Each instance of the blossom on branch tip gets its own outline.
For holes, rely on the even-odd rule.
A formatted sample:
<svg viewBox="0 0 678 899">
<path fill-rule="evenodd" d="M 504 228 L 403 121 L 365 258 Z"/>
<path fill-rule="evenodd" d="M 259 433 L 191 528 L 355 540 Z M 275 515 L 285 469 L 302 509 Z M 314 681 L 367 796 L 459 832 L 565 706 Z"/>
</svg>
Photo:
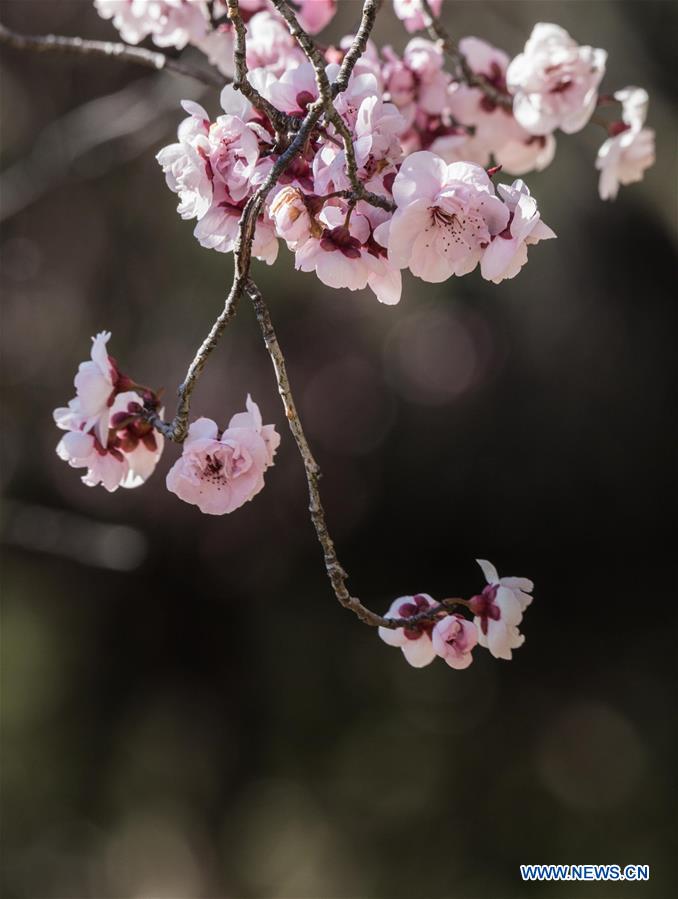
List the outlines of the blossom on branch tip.
<svg viewBox="0 0 678 899">
<path fill-rule="evenodd" d="M 473 660 L 472 651 L 478 642 L 478 632 L 474 623 L 466 619 L 461 614 L 453 613 L 441 619 L 435 624 L 431 636 L 434 651 L 439 656 L 451 667 L 458 670 L 466 669 Z"/>
<path fill-rule="evenodd" d="M 523 52 L 514 58 L 508 67 L 506 77 L 508 89 L 514 95 L 513 110 L 516 119 L 530 134 L 545 135 L 559 128 L 568 134 L 582 129 L 590 119 L 598 99 L 598 87 L 605 72 L 607 53 L 602 49 L 578 45 L 564 29 L 554 24 L 538 23 L 534 28 Z"/>
<path fill-rule="evenodd" d="M 101 443 L 106 444 L 111 405 L 117 373 L 105 347 L 112 336 L 110 332 L 101 332 L 92 338 L 91 359 L 80 363 L 75 379 L 76 397 L 70 401 L 68 408 L 55 409 L 54 417 L 58 426 L 64 429 L 82 429 L 95 432 Z"/>
<path fill-rule="evenodd" d="M 167 474 L 167 488 L 185 502 L 195 505 L 205 514 L 220 515 L 235 511 L 264 488 L 264 473 L 272 464 L 280 438 L 273 425 L 264 426 L 258 406 L 248 394 L 245 412 L 233 415 L 227 429 L 221 434 L 215 421 L 202 417 L 190 425 L 181 456 Z"/>
<path fill-rule="evenodd" d="M 540 241 L 556 237 L 555 233 L 541 220 L 536 201 L 523 181 L 517 179 L 511 186 L 499 184 L 497 188 L 510 213 L 509 221 L 505 229 L 494 237 L 483 253 L 480 265 L 482 277 L 496 284 L 516 276 L 528 258 L 527 247 Z"/>
<path fill-rule="evenodd" d="M 378 633 L 381 639 L 390 646 L 401 648 L 407 662 L 414 667 L 419 668 L 424 667 L 431 663 L 436 656 L 431 637 L 435 622 L 432 618 L 412 628 L 402 627 L 394 629 L 383 627 L 378 627 Z M 384 617 L 392 619 L 409 618 L 438 606 L 429 594 L 417 594 L 413 596 L 404 596 L 397 599 L 393 602 Z"/>
<path fill-rule="evenodd" d="M 518 629 L 523 613 L 532 600 L 533 583 L 529 579 L 514 577 L 499 578 L 495 567 L 487 560 L 477 560 L 487 580 L 487 585 L 482 592 L 470 599 L 469 608 L 475 614 L 474 622 L 478 631 L 478 641 L 480 646 L 488 648 L 493 657 L 510 660 L 512 656 L 512 650 L 521 646 L 525 639 Z"/>
<path fill-rule="evenodd" d="M 599 186 L 599 196 L 604 200 L 616 198 L 620 186 L 638 182 L 642 180 L 645 170 L 652 166 L 655 160 L 655 130 L 644 127 L 649 101 L 648 93 L 643 88 L 629 87 L 615 93 L 614 97 L 622 104 L 622 121 L 613 123 L 610 127 L 610 135 L 600 148 L 597 155 L 596 168 L 600 171 Z"/>
<path fill-rule="evenodd" d="M 54 410 L 53 417 L 58 427 L 67 432 L 60 441 L 56 450 L 59 457 L 73 467 L 88 469 L 82 480 L 89 486 L 103 485 L 110 493 L 119 487 L 136 487 L 143 483 L 153 472 L 163 450 L 163 436 L 155 433 L 145 416 L 145 408 L 152 408 L 162 415 L 157 396 L 147 388 L 140 388 L 119 372 L 114 362 L 107 354 L 106 346 L 111 332 L 101 332 L 93 340 L 91 360 L 81 364 L 75 379 L 76 397 L 70 400 L 68 406 Z"/>
</svg>

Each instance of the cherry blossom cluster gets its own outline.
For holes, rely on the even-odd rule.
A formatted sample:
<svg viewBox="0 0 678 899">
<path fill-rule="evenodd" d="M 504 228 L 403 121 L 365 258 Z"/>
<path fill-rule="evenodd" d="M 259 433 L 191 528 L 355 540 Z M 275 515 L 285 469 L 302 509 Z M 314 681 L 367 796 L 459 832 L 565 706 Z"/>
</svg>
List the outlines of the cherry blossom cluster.
<svg viewBox="0 0 678 899">
<path fill-rule="evenodd" d="M 439 604 L 427 594 L 400 597 L 394 601 L 384 617 L 388 619 L 412 620 L 412 625 L 395 628 L 379 627 L 378 634 L 388 645 L 400 648 L 408 664 L 418 668 L 427 666 L 438 656 L 454 669 L 466 669 L 474 659 L 472 653 L 476 645 L 485 648 L 496 658 L 508 660 L 512 659 L 512 651 L 523 644 L 524 637 L 519 630 L 524 611 L 532 601 L 533 582 L 526 578 L 514 577 L 499 577 L 496 568 L 487 560 L 477 560 L 488 583 L 480 593 L 469 600 L 457 600 Z M 473 616 L 472 621 L 450 608 L 455 605 L 467 609 Z"/>
<path fill-rule="evenodd" d="M 67 406 L 53 411 L 56 425 L 67 432 L 57 446 L 57 455 L 73 467 L 87 469 L 82 479 L 87 486 L 103 485 L 110 493 L 120 487 L 133 488 L 142 485 L 153 472 L 163 450 L 164 437 L 149 421 L 149 413 L 163 414 L 157 393 L 134 382 L 120 371 L 115 359 L 106 352 L 111 332 L 100 332 L 93 340 L 90 359 L 81 363 L 74 380 L 76 395 Z M 218 515 L 232 512 L 254 497 L 264 486 L 264 471 L 271 466 L 280 438 L 272 424 L 264 426 L 258 406 L 248 394 L 245 411 L 232 416 L 227 429 L 221 431 L 214 421 L 203 417 L 192 423 L 183 446 L 183 453 L 167 475 L 166 487 L 184 501 L 197 506 L 204 513 Z"/>
<path fill-rule="evenodd" d="M 448 162 L 427 149 L 404 155 L 402 137 L 409 125 L 395 104 L 385 101 L 373 73 L 358 71 L 352 75 L 347 90 L 336 100 L 336 110 L 350 132 L 358 176 L 364 189 L 386 200 L 387 209 L 353 196 L 341 135 L 331 122 L 320 127 L 309 139 L 305 153 L 292 163 L 270 195 L 256 228 L 252 253 L 270 264 L 277 258 L 279 238 L 294 252 L 296 269 L 314 272 L 327 286 L 355 290 L 370 287 L 382 303 L 397 304 L 401 295 L 401 270 L 406 268 L 425 281 L 438 282 L 473 271 L 479 263 L 483 277 L 496 282 L 515 276 L 527 260 L 527 246 L 556 235 L 541 220 L 537 205 L 522 180 L 496 187 L 487 171 L 475 162 Z M 193 233 L 202 246 L 230 253 L 235 247 L 241 214 L 247 201 L 266 178 L 277 157 L 274 132 L 266 118 L 229 84 L 220 95 L 224 114 L 211 121 L 203 107 L 186 100 L 183 105 L 190 116 L 179 125 L 178 141 L 157 154 L 170 188 L 179 195 L 178 213 L 184 218 L 198 219 Z M 278 80 L 259 69 L 250 74 L 262 95 L 287 115 L 299 116 L 318 95 L 314 68 L 307 62 L 284 73 Z M 336 76 L 337 63 L 326 66 L 329 80 Z"/>
<path fill-rule="evenodd" d="M 144 408 L 159 410 L 159 396 L 149 388 L 138 385 L 120 371 L 114 358 L 108 355 L 107 344 L 111 336 L 110 332 L 102 332 L 92 338 L 91 358 L 81 363 L 74 380 L 76 395 L 67 406 L 54 410 L 54 419 L 58 427 L 67 432 L 57 446 L 57 455 L 73 467 L 88 469 L 82 479 L 88 486 L 102 485 L 111 493 L 120 486 L 130 488 L 140 486 L 153 472 L 163 450 L 163 437 L 146 421 Z"/>
<path fill-rule="evenodd" d="M 100 17 L 111 20 L 125 42 L 136 45 L 149 37 L 159 48 L 173 47 L 179 51 L 190 45 L 202 51 L 223 74 L 230 77 L 234 74 L 234 41 L 233 28 L 227 17 L 227 6 L 225 0 L 215 0 L 211 4 L 206 0 L 93 0 Z M 264 64 L 264 60 L 281 55 L 276 46 L 282 40 L 288 54 L 301 60 L 303 55 L 296 50 L 280 17 L 272 15 L 273 7 L 267 0 L 240 0 L 239 4 L 243 18 L 247 22 L 252 43 Z M 311 34 L 317 33 L 329 23 L 335 14 L 337 0 L 296 0 L 295 7 L 301 26 Z"/>
<path fill-rule="evenodd" d="M 392 304 L 400 300 L 403 268 L 431 283 L 470 273 L 478 266 L 483 277 L 496 283 L 515 276 L 527 260 L 527 246 L 556 235 L 541 219 L 537 204 L 523 180 L 495 185 L 491 175 L 500 169 L 512 176 L 544 168 L 555 156 L 555 128 L 571 133 L 585 126 L 599 102 L 598 87 L 605 70 L 606 51 L 580 46 L 558 25 L 538 24 L 521 54 L 511 61 L 505 53 L 474 37 L 462 39 L 459 47 L 470 70 L 481 79 L 480 85 L 455 80 L 446 69 L 442 46 L 419 36 L 410 40 L 401 58 L 390 46 L 379 53 L 371 43 L 354 68 L 346 89 L 334 101 L 335 118 L 321 119 L 301 152 L 270 192 L 256 227 L 252 255 L 271 264 L 277 257 L 279 239 L 294 253 L 296 269 L 313 271 L 326 286 L 356 290 L 369 286 L 381 302 Z M 212 120 L 202 105 L 184 101 L 189 117 L 179 125 L 178 141 L 157 154 L 171 190 L 178 194 L 181 217 L 198 220 L 193 233 L 202 246 L 224 252 L 233 251 L 244 205 L 265 180 L 286 145 L 261 102 L 255 106 L 228 84 L 221 93 L 222 114 Z M 300 122 L 319 94 L 318 75 L 275 12 L 264 11 L 249 19 L 247 49 L 250 83 L 261 98 L 293 122 Z M 644 127 L 648 95 L 632 87 L 614 95 L 622 107 L 622 120 L 609 123 L 609 136 L 598 156 L 601 197 L 613 197 L 619 184 L 638 180 L 653 158 L 653 131 Z M 325 49 L 326 79 L 333 83 L 351 39 L 346 37 L 338 46 Z M 264 42 L 254 23 L 263 16 L 277 34 Z"/>
</svg>

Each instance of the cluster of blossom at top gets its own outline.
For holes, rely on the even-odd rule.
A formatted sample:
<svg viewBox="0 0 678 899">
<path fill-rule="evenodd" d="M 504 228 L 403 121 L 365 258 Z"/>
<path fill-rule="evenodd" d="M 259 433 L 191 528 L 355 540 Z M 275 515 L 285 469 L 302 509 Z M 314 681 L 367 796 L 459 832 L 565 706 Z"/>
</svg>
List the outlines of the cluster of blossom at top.
<svg viewBox="0 0 678 899">
<path fill-rule="evenodd" d="M 439 655 L 451 668 L 466 669 L 473 660 L 472 652 L 476 645 L 487 648 L 495 658 L 511 660 L 513 651 L 524 643 L 524 636 L 518 631 L 524 612 L 532 600 L 533 583 L 529 579 L 516 577 L 499 577 L 495 567 L 487 560 L 477 560 L 488 583 L 481 593 L 458 605 L 465 607 L 474 615 L 472 622 L 456 612 L 452 613 L 427 594 L 400 597 L 393 602 L 385 617 L 391 619 L 409 619 L 423 616 L 410 627 L 405 626 L 394 629 L 380 627 L 378 631 L 380 638 L 389 645 L 401 648 L 407 662 L 414 667 L 425 667 Z"/>
<path fill-rule="evenodd" d="M 108 355 L 106 346 L 111 336 L 109 332 L 100 332 L 93 340 L 91 358 L 80 365 L 74 381 L 76 394 L 67 407 L 54 410 L 56 425 L 67 432 L 57 446 L 57 455 L 73 467 L 87 469 L 82 481 L 89 486 L 103 485 L 110 493 L 120 487 L 138 487 L 151 476 L 163 451 L 163 437 L 148 420 L 148 413 L 154 411 L 162 415 L 157 394 L 148 388 L 142 387 L 120 372 L 114 359 Z M 253 498 L 264 487 L 264 473 L 272 464 L 280 439 L 273 425 L 264 425 L 258 406 L 248 394 L 245 411 L 232 416 L 227 429 L 221 431 L 212 419 L 201 418 L 192 423 L 183 446 L 183 453 L 168 473 L 166 487 L 186 502 L 198 506 L 203 513 L 219 515 L 232 512 Z"/>
<path fill-rule="evenodd" d="M 401 59 L 390 46 L 380 52 L 370 43 L 356 70 L 373 74 L 377 83 L 372 95 L 395 105 L 405 121 L 401 126 L 391 123 L 392 132 L 401 140 L 403 154 L 427 148 L 448 162 L 463 161 L 485 166 L 492 160 L 514 176 L 547 167 L 556 151 L 555 130 L 570 134 L 585 127 L 598 104 L 622 104 L 621 116 L 606 123 L 608 138 L 598 152 L 596 166 L 600 170 L 599 193 L 604 200 L 616 197 L 619 186 L 639 181 L 654 159 L 654 130 L 645 127 L 648 97 L 644 89 L 629 87 L 603 98 L 597 92 L 605 71 L 607 53 L 602 49 L 578 45 L 565 30 L 554 24 L 538 23 L 520 54 L 511 61 L 506 53 L 473 36 L 459 41 L 459 48 L 472 72 L 483 79 L 490 91 L 456 81 L 444 68 L 443 52 L 438 45 L 422 39 L 410 41 Z M 234 40 L 224 0 L 216 0 L 210 7 L 205 0 L 94 0 L 100 15 L 112 19 L 124 39 L 134 44 L 150 36 L 157 46 L 183 48 L 189 43 L 201 49 L 225 75 L 233 76 Z M 278 77 L 305 63 L 307 59 L 269 0 L 240 0 L 241 15 L 247 23 L 247 63 L 250 71 L 262 69 Z M 337 0 L 296 0 L 293 6 L 301 26 L 312 35 L 322 30 L 335 15 Z M 394 10 L 410 33 L 425 28 L 427 21 L 420 0 L 394 0 Z M 325 50 L 328 62 L 338 62 L 351 39 Z M 441 12 L 442 0 L 431 0 L 431 9 L 436 16 Z"/>
<path fill-rule="evenodd" d="M 173 47 L 181 51 L 189 44 L 201 50 L 224 75 L 234 75 L 233 53 L 234 49 L 233 28 L 227 18 L 227 0 L 215 0 L 211 5 L 205 0 L 93 0 L 100 17 L 111 20 L 125 42 L 136 44 L 150 37 L 158 47 Z M 248 37 L 253 47 L 252 53 L 262 60 L 254 65 L 263 64 L 272 57 L 279 54 L 282 40 L 282 51 L 291 57 L 302 55 L 297 50 L 269 0 L 239 0 L 240 15 L 248 26 Z M 316 34 L 329 24 L 337 11 L 337 0 L 293 0 L 293 7 L 300 24 L 309 34 Z M 393 0 L 394 11 L 410 33 L 424 28 L 426 23 L 419 0 Z M 436 15 L 440 12 L 443 0 L 432 0 L 431 7 Z"/>
<path fill-rule="evenodd" d="M 279 238 L 295 253 L 296 268 L 314 272 L 328 286 L 355 290 L 369 286 L 383 303 L 399 302 L 402 268 L 431 283 L 471 272 L 479 263 L 483 277 L 496 282 L 515 276 L 527 259 L 527 246 L 555 235 L 541 220 L 536 204 L 522 180 L 495 188 L 486 170 L 476 162 L 451 161 L 457 153 L 456 144 L 469 138 L 455 134 L 428 141 L 431 114 L 426 113 L 426 123 L 418 122 L 417 104 L 406 102 L 403 90 L 397 96 L 400 105 L 385 99 L 380 80 L 361 60 L 334 106 L 350 132 L 358 177 L 364 188 L 392 202 L 395 213 L 353 196 L 342 137 L 328 121 L 314 130 L 300 156 L 293 161 L 268 196 L 254 236 L 253 255 L 272 264 L 277 255 Z M 203 246 L 227 253 L 234 249 L 240 216 L 247 200 L 265 180 L 279 154 L 274 131 L 267 119 L 229 84 L 220 94 L 224 114 L 212 122 L 204 108 L 187 100 L 183 105 L 190 116 L 179 125 L 179 140 L 157 154 L 170 188 L 180 196 L 178 211 L 184 219 L 197 218 L 194 235 Z M 312 65 L 303 63 L 277 77 L 264 68 L 251 71 L 250 79 L 264 97 L 289 116 L 302 116 L 319 93 Z M 432 43 L 414 38 L 405 57 L 418 72 L 417 91 L 420 97 L 442 77 L 442 56 Z M 329 81 L 336 77 L 339 65 L 333 62 L 326 69 Z"/>
</svg>

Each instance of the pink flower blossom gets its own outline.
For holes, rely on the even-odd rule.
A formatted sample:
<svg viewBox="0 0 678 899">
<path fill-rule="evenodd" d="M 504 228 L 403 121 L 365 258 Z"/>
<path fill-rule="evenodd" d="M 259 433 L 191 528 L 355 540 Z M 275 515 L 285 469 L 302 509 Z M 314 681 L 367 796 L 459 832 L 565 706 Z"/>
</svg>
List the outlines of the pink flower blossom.
<svg viewBox="0 0 678 899">
<path fill-rule="evenodd" d="M 401 627 L 394 629 L 379 627 L 378 632 L 381 639 L 388 645 L 401 648 L 407 662 L 414 667 L 421 668 L 431 663 L 436 655 L 431 639 L 431 635 L 435 622 L 433 618 L 414 628 Z M 413 596 L 404 596 L 395 600 L 384 617 L 390 619 L 409 618 L 437 605 L 429 594 L 418 594 Z"/>
<path fill-rule="evenodd" d="M 478 88 L 459 83 L 449 91 L 449 110 L 456 120 L 466 126 L 475 128 L 473 137 L 458 151 L 464 159 L 486 166 L 492 155 L 508 174 L 521 175 L 533 170 L 542 170 L 552 161 L 555 151 L 555 140 L 552 135 L 540 136 L 529 134 L 515 119 L 510 109 L 496 103 Z M 466 37 L 459 42 L 459 46 L 472 70 L 481 75 L 499 92 L 507 95 L 506 76 L 509 58 L 503 51 L 475 37 Z M 448 162 L 454 161 L 445 157 Z"/>
<path fill-rule="evenodd" d="M 473 660 L 472 651 L 478 641 L 478 633 L 475 625 L 459 614 L 455 613 L 447 616 L 438 621 L 434 627 L 431 636 L 433 649 L 437 655 L 444 659 L 449 666 L 459 670 L 467 668 Z"/>
<path fill-rule="evenodd" d="M 200 218 L 206 213 L 212 203 L 212 170 L 207 159 L 210 147 L 207 136 L 210 123 L 208 115 L 201 105 L 190 101 L 182 101 L 185 110 L 189 113 L 189 117 L 181 122 L 178 130 L 179 142 L 165 147 L 155 157 L 163 169 L 168 187 L 179 195 L 180 201 L 177 210 L 183 219 Z"/>
<path fill-rule="evenodd" d="M 141 415 L 144 403 L 143 399 L 136 391 L 123 391 L 117 395 L 111 409 L 110 427 L 113 434 L 109 433 L 108 446 L 109 454 L 115 450 L 122 452 L 127 465 L 127 472 L 121 483 L 121 487 L 132 488 L 140 486 L 151 476 L 162 454 L 164 446 L 164 437 L 160 432 L 156 432 L 151 425 Z M 158 414 L 162 417 L 164 409 L 159 409 Z"/>
<path fill-rule="evenodd" d="M 181 50 L 190 42 L 199 42 L 208 30 L 208 18 L 206 4 L 201 0 L 193 0 L 189 2 L 182 0 L 95 0 L 95 6 L 100 16 L 107 19 L 112 18 L 114 25 L 125 42 L 137 44 L 150 35 L 154 43 L 160 47 L 174 47 Z"/>
<path fill-rule="evenodd" d="M 334 288 L 362 289 L 367 286 L 369 271 L 363 258 L 362 245 L 369 239 L 370 227 L 366 218 L 362 215 L 354 213 L 346 224 L 347 208 L 343 206 L 327 205 L 317 218 L 325 226 L 320 238 L 309 239 L 297 250 L 295 258 L 295 268 L 302 271 L 313 271 L 324 284 Z"/>
<path fill-rule="evenodd" d="M 598 88 L 604 74 L 607 56 L 606 51 L 588 46 L 579 46 L 564 29 L 554 24 L 540 23 L 535 26 L 523 52 L 511 61 L 506 74 L 508 88 L 514 96 L 513 110 L 516 119 L 530 134 L 545 135 L 559 127 L 566 133 L 578 132 L 589 120 L 597 102 Z"/>
<path fill-rule="evenodd" d="M 214 204 L 196 226 L 193 233 L 201 246 L 224 253 L 233 252 L 239 232 L 239 222 L 243 208 L 229 204 L 225 199 Z M 272 223 L 261 216 L 257 221 L 252 249 L 253 256 L 272 265 L 278 255 L 278 244 Z"/>
<path fill-rule="evenodd" d="M 291 186 L 285 186 L 278 190 L 269 206 L 269 215 L 275 225 L 277 235 L 286 241 L 289 248 L 294 250 L 303 245 L 312 235 L 319 236 L 322 231 L 322 227 L 316 223 L 309 213 L 308 203 L 299 189 Z"/>
<path fill-rule="evenodd" d="M 457 83 L 449 94 L 449 110 L 456 120 L 463 124 L 475 128 L 475 141 L 484 147 L 488 155 L 494 153 L 510 139 L 516 127 L 511 111 L 493 101 L 481 89 Z M 506 93 L 506 71 L 509 61 L 508 56 L 502 51 L 488 43 L 475 37 L 465 37 L 459 43 L 459 47 L 471 69 L 476 73 L 483 76 L 498 92 Z"/>
<path fill-rule="evenodd" d="M 424 29 L 427 23 L 427 18 L 425 18 L 424 10 L 420 0 L 393 0 L 395 15 L 402 20 L 405 27 L 408 32 L 413 32 Z M 435 16 L 439 16 L 442 5 L 442 0 L 430 0 L 430 6 Z"/>
<path fill-rule="evenodd" d="M 280 77 L 286 70 L 306 62 L 306 58 L 289 31 L 283 19 L 271 11 L 262 11 L 253 16 L 249 21 L 247 27 L 247 64 L 250 69 L 265 68 Z"/>
<path fill-rule="evenodd" d="M 217 424 L 210 419 L 201 418 L 191 424 L 182 454 L 167 475 L 167 488 L 186 502 L 197 506 L 205 514 L 221 515 L 232 512 L 253 498 L 264 487 L 264 471 L 273 464 L 273 458 L 280 439 L 273 425 L 263 426 L 259 409 L 248 394 L 246 405 L 247 411 L 233 416 L 227 429 L 220 436 Z"/>
<path fill-rule="evenodd" d="M 111 336 L 111 332 L 100 332 L 92 340 L 91 359 L 81 363 L 74 379 L 74 385 L 76 389 L 76 397 L 70 401 L 68 408 L 55 409 L 54 416 L 57 425 L 62 428 L 78 430 L 82 428 L 86 431 L 94 430 L 102 443 L 106 445 L 110 413 L 110 409 L 117 373 L 108 355 L 106 346 Z"/>
<path fill-rule="evenodd" d="M 527 247 L 540 241 L 556 237 L 555 233 L 541 220 L 536 201 L 523 181 L 517 179 L 511 186 L 500 184 L 497 188 L 510 212 L 509 222 L 504 231 L 494 237 L 484 252 L 481 261 L 481 273 L 484 278 L 495 283 L 515 277 L 528 259 Z"/>
<path fill-rule="evenodd" d="M 363 174 L 371 175 L 386 158 L 392 163 L 399 162 L 402 154 L 399 136 L 405 129 L 405 121 L 395 105 L 383 102 L 377 95 L 363 99 L 360 105 L 355 124 L 355 135 L 354 148 L 356 161 Z M 341 155 L 342 164 L 346 166 L 343 151 Z"/>
<path fill-rule="evenodd" d="M 314 69 L 312 65 L 306 61 L 295 68 L 287 69 L 280 78 L 270 81 L 263 92 L 267 99 L 278 109 L 289 114 L 305 114 L 307 108 L 318 96 L 318 92 Z"/>
<path fill-rule="evenodd" d="M 250 183 L 259 155 L 259 142 L 251 128 L 237 116 L 231 115 L 218 116 L 209 131 L 209 165 L 214 178 L 218 178 L 226 189 L 231 200 L 237 203 L 249 194 Z"/>
<path fill-rule="evenodd" d="M 56 448 L 57 455 L 72 467 L 88 469 L 82 480 L 87 486 L 103 485 L 108 492 L 114 492 L 122 483 L 128 475 L 129 465 L 123 453 L 118 450 L 109 451 L 104 448 L 94 433 L 77 430 L 67 432 L 62 438 Z"/>
<path fill-rule="evenodd" d="M 500 579 L 494 566 L 486 560 L 477 560 L 486 578 L 488 585 L 480 594 L 471 598 L 470 607 L 475 616 L 474 623 L 477 627 L 479 645 L 488 649 L 495 658 L 511 660 L 512 650 L 521 646 L 525 639 L 518 629 L 523 613 L 532 600 L 533 582 L 525 578 L 505 577 Z"/>
<path fill-rule="evenodd" d="M 645 170 L 652 166 L 655 160 L 655 130 L 644 127 L 649 99 L 647 92 L 641 88 L 630 87 L 615 93 L 615 99 L 622 103 L 622 122 L 613 123 L 610 129 L 610 136 L 599 149 L 596 161 L 596 168 L 601 172 L 599 182 L 599 196 L 604 200 L 616 198 L 620 186 L 638 182 L 642 180 Z"/>
<path fill-rule="evenodd" d="M 446 164 L 441 158 L 426 150 L 407 156 L 394 182 L 393 193 L 397 208 L 392 219 L 376 228 L 375 237 L 382 245 L 388 245 L 388 260 L 399 268 L 409 267 L 414 275 L 433 283 L 444 281 L 452 275 L 463 275 L 473 270 L 493 236 L 506 229 L 510 212 L 495 195 L 493 185 L 485 170 L 476 165 L 464 163 Z"/>
<path fill-rule="evenodd" d="M 337 5 L 336 0 L 297 0 L 296 4 L 297 10 L 297 17 L 302 27 L 311 34 L 316 34 L 328 25 L 336 13 Z"/>
<path fill-rule="evenodd" d="M 120 486 L 130 488 L 140 486 L 152 474 L 163 450 L 163 439 L 142 416 L 144 399 L 135 391 L 125 391 L 116 395 L 106 419 L 106 429 L 103 433 L 101 427 L 91 428 L 87 419 L 78 414 L 77 399 L 70 402 L 68 410 L 56 409 L 54 415 L 57 425 L 67 431 L 58 444 L 56 451 L 60 458 L 68 462 L 71 467 L 88 469 L 81 481 L 90 487 L 101 484 L 111 493 Z"/>
<path fill-rule="evenodd" d="M 424 112 L 431 115 L 440 115 L 447 106 L 448 94 L 448 87 L 451 81 L 451 77 L 444 69 L 444 57 L 441 48 L 432 42 L 424 38 L 416 37 L 409 41 L 404 51 L 403 58 L 404 64 L 415 77 L 417 88 L 417 106 Z"/>
<path fill-rule="evenodd" d="M 507 141 L 493 151 L 497 164 L 501 166 L 503 171 L 510 175 L 518 176 L 533 171 L 542 171 L 551 163 L 555 155 L 556 147 L 556 138 L 551 134 L 542 136 L 529 134 L 513 119 L 513 127 L 507 135 Z"/>
</svg>

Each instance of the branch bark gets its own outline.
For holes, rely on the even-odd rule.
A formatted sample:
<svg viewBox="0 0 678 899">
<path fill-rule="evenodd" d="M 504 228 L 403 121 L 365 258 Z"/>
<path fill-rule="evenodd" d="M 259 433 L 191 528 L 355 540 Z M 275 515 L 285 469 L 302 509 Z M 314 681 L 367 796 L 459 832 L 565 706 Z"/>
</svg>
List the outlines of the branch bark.
<svg viewBox="0 0 678 899">
<path fill-rule="evenodd" d="M 296 120 L 279 110 L 258 92 L 247 78 L 248 69 L 246 59 L 246 29 L 240 13 L 238 0 L 227 0 L 228 16 L 234 27 L 235 35 L 234 61 L 235 67 L 234 88 L 242 93 L 254 107 L 269 118 L 276 131 L 279 141 L 285 136 L 287 131 Z"/>
<path fill-rule="evenodd" d="M 55 35 L 25 35 L 14 32 L 0 23 L 0 43 L 24 51 L 55 53 L 70 55 L 101 57 L 138 65 L 158 71 L 163 70 L 194 79 L 208 86 L 222 88 L 230 79 L 211 71 L 198 69 L 185 63 L 169 58 L 163 53 L 129 45 L 121 42 L 110 42 Z"/>
</svg>

